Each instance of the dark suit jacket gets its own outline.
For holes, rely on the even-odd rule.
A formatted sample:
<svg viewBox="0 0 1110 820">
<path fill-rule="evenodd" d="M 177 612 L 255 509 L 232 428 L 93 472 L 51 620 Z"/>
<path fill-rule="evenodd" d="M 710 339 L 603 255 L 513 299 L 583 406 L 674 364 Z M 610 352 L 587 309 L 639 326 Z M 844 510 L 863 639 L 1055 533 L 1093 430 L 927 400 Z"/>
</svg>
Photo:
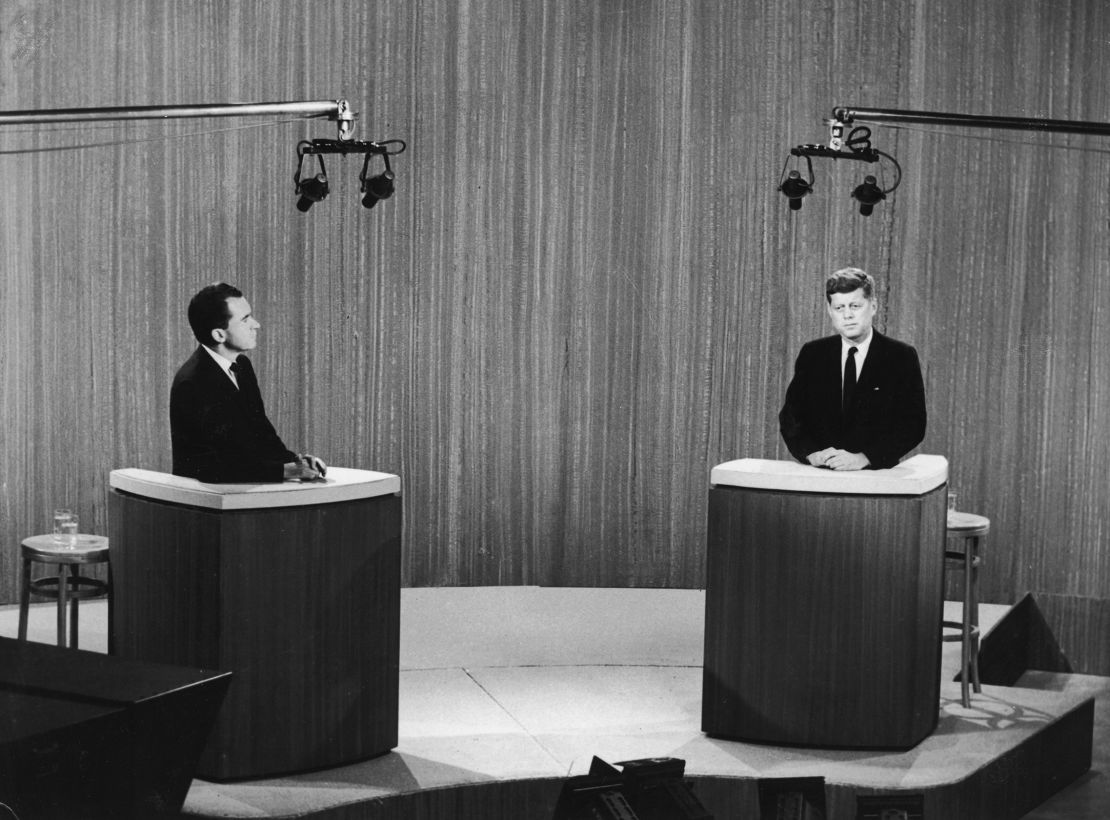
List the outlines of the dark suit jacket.
<svg viewBox="0 0 1110 820">
<path fill-rule="evenodd" d="M 873 331 L 873 337 L 854 392 L 853 405 L 847 413 L 841 412 L 841 338 L 835 335 L 806 343 L 797 357 L 794 374 L 779 416 L 781 434 L 793 457 L 806 464 L 809 453 L 832 447 L 865 454 L 875 469 L 891 467 L 923 440 L 926 427 L 926 412 L 923 380 L 917 352 L 913 347 Z"/>
<path fill-rule="evenodd" d="M 283 481 L 284 464 L 296 460 L 296 454 L 288 450 L 267 418 L 253 367 L 245 356 L 239 356 L 238 390 L 208 352 L 199 347 L 176 373 L 171 389 L 170 414 L 174 474 L 213 483 L 252 482 L 266 483 Z"/>
</svg>

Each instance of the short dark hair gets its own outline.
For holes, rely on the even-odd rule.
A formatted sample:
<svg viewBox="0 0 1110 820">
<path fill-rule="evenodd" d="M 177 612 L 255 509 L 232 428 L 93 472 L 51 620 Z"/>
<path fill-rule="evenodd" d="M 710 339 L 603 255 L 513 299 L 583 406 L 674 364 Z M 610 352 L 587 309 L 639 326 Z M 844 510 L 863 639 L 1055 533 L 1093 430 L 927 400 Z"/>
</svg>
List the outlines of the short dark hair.
<svg viewBox="0 0 1110 820">
<path fill-rule="evenodd" d="M 847 294 L 861 288 L 866 299 L 874 298 L 875 280 L 862 269 L 851 267 L 838 270 L 826 280 L 825 289 L 827 303 L 831 303 L 831 296 L 835 293 Z"/>
<path fill-rule="evenodd" d="M 202 344 L 210 348 L 215 346 L 211 331 L 215 329 L 227 329 L 231 313 L 226 301 L 231 298 L 242 297 L 242 292 L 233 286 L 222 282 L 209 285 L 200 290 L 190 301 L 187 312 L 189 323 L 197 340 Z"/>
</svg>

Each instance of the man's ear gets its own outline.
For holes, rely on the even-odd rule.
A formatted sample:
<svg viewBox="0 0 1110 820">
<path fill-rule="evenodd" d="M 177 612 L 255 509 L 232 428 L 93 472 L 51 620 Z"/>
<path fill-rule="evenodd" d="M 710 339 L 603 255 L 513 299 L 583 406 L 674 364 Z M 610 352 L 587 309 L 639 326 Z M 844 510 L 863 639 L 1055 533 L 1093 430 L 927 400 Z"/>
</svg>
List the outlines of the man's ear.
<svg viewBox="0 0 1110 820">
<path fill-rule="evenodd" d="M 221 344 L 225 342 L 227 337 L 226 330 L 219 328 L 215 328 L 210 331 L 213 339 L 217 344 Z"/>
</svg>

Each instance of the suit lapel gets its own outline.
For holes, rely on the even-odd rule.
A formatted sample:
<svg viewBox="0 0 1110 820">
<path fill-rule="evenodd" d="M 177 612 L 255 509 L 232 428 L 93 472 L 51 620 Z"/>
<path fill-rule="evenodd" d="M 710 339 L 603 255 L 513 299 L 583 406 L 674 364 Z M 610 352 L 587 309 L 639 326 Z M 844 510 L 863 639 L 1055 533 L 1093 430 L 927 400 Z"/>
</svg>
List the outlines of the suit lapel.
<svg viewBox="0 0 1110 820">
<path fill-rule="evenodd" d="M 828 409 L 831 418 L 839 418 L 842 410 L 841 406 L 842 392 L 842 377 L 840 357 L 841 346 L 839 336 L 828 337 L 828 339 L 821 351 L 822 360 L 821 371 L 824 375 L 824 382 L 823 391 Z"/>
<path fill-rule="evenodd" d="M 215 393 L 226 398 L 237 399 L 241 392 L 207 351 L 198 348 L 196 355 L 198 359 L 198 371 L 208 383 Z"/>
<path fill-rule="evenodd" d="M 873 330 L 873 335 L 866 359 L 863 366 L 858 375 L 856 397 L 860 396 L 865 389 L 869 389 L 874 381 L 874 374 L 882 370 L 886 351 L 885 340 L 878 332 Z"/>
<path fill-rule="evenodd" d="M 238 362 L 240 366 L 237 374 L 240 396 L 245 403 L 253 408 L 261 407 L 262 403 L 260 390 L 253 367 L 249 359 L 244 356 L 240 356 Z"/>
</svg>

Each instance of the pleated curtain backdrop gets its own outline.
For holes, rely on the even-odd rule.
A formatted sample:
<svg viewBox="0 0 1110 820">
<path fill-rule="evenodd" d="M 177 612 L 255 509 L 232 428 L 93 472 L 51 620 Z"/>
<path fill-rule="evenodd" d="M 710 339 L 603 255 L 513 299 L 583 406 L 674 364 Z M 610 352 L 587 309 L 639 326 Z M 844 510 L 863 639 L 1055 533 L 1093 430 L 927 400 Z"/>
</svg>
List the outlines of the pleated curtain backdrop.
<svg viewBox="0 0 1110 820">
<path fill-rule="evenodd" d="M 1105 2 L 734 2 L 723 0 L 268 2 L 107 2 L 65 5 L 27 0 L 0 11 L 0 106 L 3 110 L 348 98 L 359 115 L 356 139 L 404 138 L 409 150 L 394 159 L 397 193 L 370 211 L 359 206 L 358 158 L 328 157 L 331 195 L 305 215 L 295 210 L 292 178 L 299 139 L 336 136 L 328 121 L 216 120 L 0 127 L 0 261 L 5 279 L 1 371 L 0 600 L 16 600 L 18 540 L 46 529 L 54 505 L 73 506 L 87 531 L 105 531 L 108 471 L 119 466 L 169 470 L 168 389 L 174 371 L 193 349 L 184 306 L 199 286 L 224 279 L 244 289 L 264 327 L 253 359 L 274 421 L 290 446 L 320 453 L 329 463 L 401 474 L 405 503 L 404 582 L 409 585 L 520 584 L 703 587 L 708 469 L 734 457 L 786 458 L 775 418 L 797 350 L 804 340 L 828 333 L 820 285 L 832 268 L 858 264 L 880 278 L 880 330 L 918 346 L 925 370 L 931 420 L 922 451 L 947 455 L 962 507 L 991 517 L 983 599 L 1005 603 L 1034 590 L 1077 667 L 1110 673 L 1110 652 L 1097 637 L 1110 616 L 1110 396 L 1110 253 L 1107 236 L 1110 141 L 1089 137 L 873 125 L 872 143 L 902 164 L 903 184 L 866 219 L 850 196 L 866 168 L 818 160 L 815 191 L 795 213 L 775 189 L 790 146 L 825 141 L 833 105 L 1109 121 L 1110 14 Z"/>
</svg>

